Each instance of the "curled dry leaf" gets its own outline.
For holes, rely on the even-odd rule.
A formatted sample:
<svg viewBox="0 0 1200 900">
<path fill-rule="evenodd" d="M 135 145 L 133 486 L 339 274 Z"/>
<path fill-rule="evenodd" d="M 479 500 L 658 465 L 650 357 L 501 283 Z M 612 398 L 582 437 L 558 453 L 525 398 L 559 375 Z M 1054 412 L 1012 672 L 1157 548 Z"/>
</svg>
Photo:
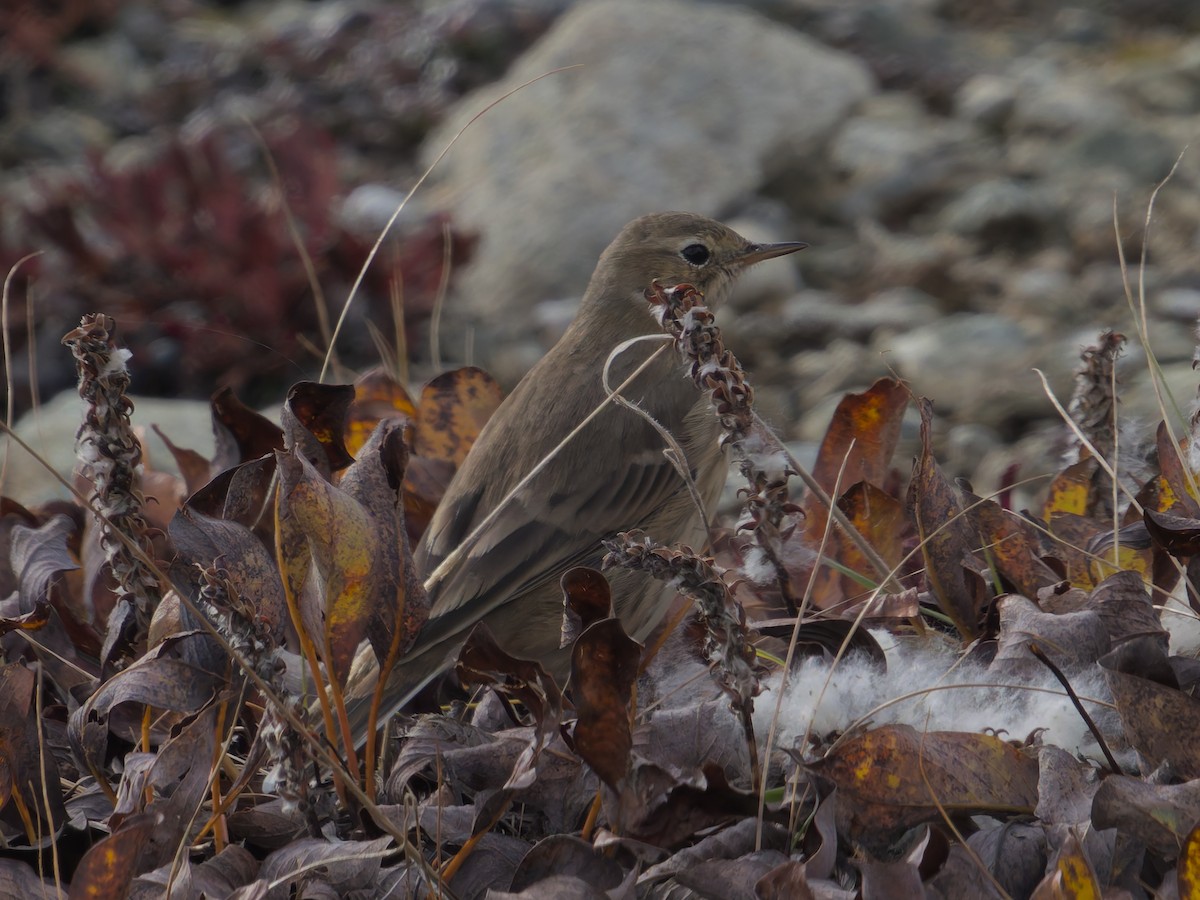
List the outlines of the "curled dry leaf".
<svg viewBox="0 0 1200 900">
<path fill-rule="evenodd" d="M 356 458 L 380 422 L 390 418 L 399 417 L 410 420 L 416 416 L 416 406 L 403 386 L 382 368 L 376 367 L 357 379 L 354 384 L 354 398 L 348 409 L 345 428 L 345 439 L 347 450 Z"/>
<path fill-rule="evenodd" d="M 560 647 L 570 646 L 586 628 L 599 620 L 613 616 L 613 609 L 610 585 L 602 573 L 590 567 L 576 566 L 566 571 L 559 580 L 564 597 L 564 614 Z"/>
<path fill-rule="evenodd" d="M 1031 677 L 1042 671 L 1042 665 L 1030 652 L 1030 644 L 1037 644 L 1058 666 L 1069 674 L 1094 663 L 1111 648 L 1107 630 L 1099 613 L 1090 609 L 1058 615 L 1042 612 L 1032 600 L 1016 594 L 1002 596 L 997 602 L 1000 616 L 1000 631 L 996 655 L 989 669 L 995 675 L 1018 677 Z"/>
<path fill-rule="evenodd" d="M 302 621 L 314 642 L 320 647 L 333 674 L 344 684 L 360 643 L 368 639 L 380 664 L 387 659 L 395 637 L 401 650 L 409 646 L 429 609 L 411 571 L 397 489 L 403 476 L 404 452 L 397 423 L 382 423 L 336 487 L 301 455 L 291 452 L 276 455 L 280 481 L 277 521 L 279 566 L 292 595 L 299 600 Z M 309 560 L 317 577 L 310 581 Z"/>
<path fill-rule="evenodd" d="M 283 430 L 264 416 L 245 406 L 236 396 L 231 388 L 225 388 L 212 395 L 210 402 L 215 440 L 215 446 L 212 470 L 217 473 L 265 456 L 269 456 L 284 447 Z"/>
<path fill-rule="evenodd" d="M 324 476 L 346 467 L 354 460 L 345 445 L 345 426 L 348 410 L 356 395 L 352 385 L 328 385 L 311 382 L 300 382 L 291 387 L 281 413 L 285 448 L 302 456 Z"/>
<path fill-rule="evenodd" d="M 71 715 L 68 725 L 68 735 L 73 750 L 94 772 L 104 768 L 107 753 L 110 716 L 122 703 L 134 703 L 182 714 L 195 713 L 211 701 L 224 678 L 199 669 L 181 660 L 157 656 L 166 646 L 161 645 L 109 679 Z"/>
<path fill-rule="evenodd" d="M 990 596 L 975 573 L 978 563 L 972 552 L 975 543 L 957 492 L 947 480 L 933 456 L 931 443 L 932 405 L 926 398 L 919 402 L 921 418 L 921 452 L 914 465 L 909 491 L 909 504 L 915 518 L 926 568 L 926 577 L 942 611 L 948 615 L 965 639 L 976 637 Z"/>
<path fill-rule="evenodd" d="M 1091 821 L 1096 828 L 1114 828 L 1146 844 L 1168 861 L 1179 856 L 1181 865 L 1189 835 L 1200 820 L 1200 780 L 1193 780 L 1180 784 L 1152 784 L 1145 780 L 1123 775 L 1114 775 L 1104 779 L 1095 794 L 1091 809 Z"/>
</svg>

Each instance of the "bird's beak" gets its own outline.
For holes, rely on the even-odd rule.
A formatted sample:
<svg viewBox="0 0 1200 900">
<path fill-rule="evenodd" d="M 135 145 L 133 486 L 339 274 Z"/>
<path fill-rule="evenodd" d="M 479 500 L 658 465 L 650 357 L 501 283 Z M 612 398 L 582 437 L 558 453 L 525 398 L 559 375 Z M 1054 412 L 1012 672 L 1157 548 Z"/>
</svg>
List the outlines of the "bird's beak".
<svg viewBox="0 0 1200 900">
<path fill-rule="evenodd" d="M 804 242 L 781 242 L 777 243 L 749 243 L 737 257 L 736 262 L 746 266 L 752 265 L 762 261 L 790 254 L 806 248 L 808 244 Z"/>
</svg>

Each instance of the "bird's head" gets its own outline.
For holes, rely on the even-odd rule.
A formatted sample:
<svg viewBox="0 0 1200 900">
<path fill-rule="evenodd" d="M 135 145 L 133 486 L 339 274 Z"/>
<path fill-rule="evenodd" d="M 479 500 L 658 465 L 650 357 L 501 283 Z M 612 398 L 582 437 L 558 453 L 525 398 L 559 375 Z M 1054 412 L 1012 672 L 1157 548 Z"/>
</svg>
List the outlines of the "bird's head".
<svg viewBox="0 0 1200 900">
<path fill-rule="evenodd" d="M 765 244 L 752 242 L 721 223 L 693 213 L 667 212 L 642 216 L 625 226 L 601 256 L 581 308 L 581 312 L 613 314 L 613 305 L 621 303 L 620 314 L 644 316 L 646 308 L 643 293 L 656 280 L 665 287 L 687 282 L 705 294 L 706 304 L 713 308 L 726 300 L 736 278 L 748 267 L 758 262 L 798 251 L 808 245 L 798 242 Z"/>
</svg>

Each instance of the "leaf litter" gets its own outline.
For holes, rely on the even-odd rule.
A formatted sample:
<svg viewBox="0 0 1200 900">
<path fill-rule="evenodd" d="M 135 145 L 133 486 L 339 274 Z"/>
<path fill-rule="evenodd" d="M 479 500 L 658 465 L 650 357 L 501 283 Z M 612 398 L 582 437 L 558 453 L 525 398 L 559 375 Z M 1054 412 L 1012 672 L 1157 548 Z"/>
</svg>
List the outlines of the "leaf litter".
<svg viewBox="0 0 1200 900">
<path fill-rule="evenodd" d="M 560 686 L 538 664 L 511 658 L 479 627 L 461 651 L 455 677 L 431 687 L 407 716 L 374 724 L 365 747 L 347 718 L 345 693 L 364 657 L 386 671 L 418 636 L 427 610 L 409 550 L 501 394 L 478 368 L 443 374 L 417 396 L 379 370 L 344 386 L 297 384 L 289 393 L 280 430 L 223 391 L 211 403 L 218 448 L 210 461 L 170 444 L 184 477 L 142 470 L 121 394 L 125 359 L 106 317 L 87 319 L 72 339 L 88 342 L 80 389 L 102 400 L 80 440 L 98 484 L 117 486 L 90 507 L 26 509 L 5 501 L 0 634 L 8 663 L 0 672 L 0 828 L 10 850 L 0 880 L 27 892 L 58 883 L 78 896 L 484 896 L 588 896 L 811 897 L 1191 895 L 1200 867 L 1197 731 L 1196 596 L 1187 577 L 1200 554 L 1200 514 L 1188 436 L 1177 445 L 1159 428 L 1156 454 L 1117 509 L 1106 465 L 1116 401 L 1109 374 L 1121 341 L 1107 334 L 1085 351 L 1072 407 L 1079 439 L 1039 510 L 1017 510 L 945 478 L 934 455 L 932 404 L 916 399 L 922 435 L 910 478 L 896 468 L 901 421 L 911 400 L 903 384 L 886 378 L 839 406 L 810 476 L 755 416 L 752 389 L 693 287 L 651 285 L 646 297 L 716 408 L 745 487 L 741 514 L 717 531 L 711 558 L 640 534 L 613 535 L 607 563 L 642 567 L 676 586 L 685 598 L 645 649 L 623 633 L 602 572 L 575 569 L 564 576 L 564 639 L 574 646 L 571 682 Z M 138 518 L 144 490 L 172 508 L 165 534 Z"/>
</svg>

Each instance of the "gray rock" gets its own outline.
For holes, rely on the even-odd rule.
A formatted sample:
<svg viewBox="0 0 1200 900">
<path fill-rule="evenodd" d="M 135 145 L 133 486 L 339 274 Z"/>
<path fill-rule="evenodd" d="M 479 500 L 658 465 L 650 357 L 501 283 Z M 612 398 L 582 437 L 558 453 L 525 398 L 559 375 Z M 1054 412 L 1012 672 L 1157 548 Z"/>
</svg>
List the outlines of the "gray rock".
<svg viewBox="0 0 1200 900">
<path fill-rule="evenodd" d="M 921 329 L 890 337 L 887 342 L 876 347 L 911 385 L 915 394 L 927 396 L 935 402 L 939 416 L 945 416 L 951 421 L 969 421 L 994 427 L 1004 426 L 1014 419 L 1046 416 L 1052 408 L 1032 367 L 1046 368 L 1049 363 L 1026 331 L 1014 321 L 996 314 L 963 314 L 946 317 Z M 1070 384 L 1070 365 L 1059 364 L 1051 383 L 1060 397 Z"/>
<path fill-rule="evenodd" d="M 1122 104 L 1091 75 L 1066 73 L 1054 65 L 1019 61 L 1024 67 L 1018 76 L 1019 86 L 1010 122 L 1011 128 L 1017 131 L 1030 131 L 1053 134 L 1060 134 L 1084 128 L 1119 125 L 1127 120 L 1127 114 Z"/>
<path fill-rule="evenodd" d="M 1157 314 L 1168 319 L 1194 325 L 1200 314 L 1200 289 L 1185 287 L 1167 289 L 1157 293 L 1150 298 L 1152 307 Z"/>
<path fill-rule="evenodd" d="M 998 131 L 1003 128 L 1014 107 L 1018 87 L 1011 79 L 993 75 L 978 75 L 967 81 L 959 90 L 955 97 L 955 111 L 957 116 L 980 127 Z"/>
<path fill-rule="evenodd" d="M 871 91 L 871 79 L 860 62 L 752 14 L 728 8 L 660 0 L 599 0 L 574 7 L 517 63 L 504 80 L 464 99 L 455 114 L 426 143 L 426 157 L 431 159 L 470 118 L 506 92 L 557 67 L 583 65 L 581 69 L 556 73 L 514 94 L 469 127 L 436 172 L 457 223 L 482 235 L 478 253 L 459 284 L 466 302 L 493 316 L 528 307 L 544 298 L 580 293 L 602 248 L 629 219 L 646 212 L 677 208 L 718 216 L 759 189 L 768 177 L 794 166 L 821 142 L 852 106 Z"/>
<path fill-rule="evenodd" d="M 1123 121 L 1118 125 L 1104 125 L 1086 129 L 1058 148 L 1054 161 L 1054 169 L 1059 172 L 1082 171 L 1092 175 L 1099 168 L 1114 168 L 1128 173 L 1137 184 L 1148 185 L 1162 180 L 1170 171 L 1180 150 L 1166 137 L 1151 127 Z"/>
<path fill-rule="evenodd" d="M 407 192 L 376 183 L 358 185 L 344 199 L 338 212 L 338 220 L 345 228 L 370 239 L 374 240 L 396 212 Z M 428 211 L 419 192 L 408 200 L 401 211 L 393 228 L 393 235 L 407 227 L 425 223 Z"/>
<path fill-rule="evenodd" d="M 907 94 L 891 93 L 877 96 L 865 102 L 857 113 L 843 124 L 830 144 L 828 157 L 835 167 L 852 178 L 875 177 L 891 174 L 969 138 L 971 130 L 962 123 L 944 119 L 937 119 L 924 113 L 918 100 Z"/>
<path fill-rule="evenodd" d="M 941 315 L 938 301 L 928 293 L 913 287 L 899 286 L 882 290 L 872 295 L 857 308 L 857 315 L 868 337 L 877 331 L 886 330 L 899 333 L 922 327 L 935 321 Z"/>
<path fill-rule="evenodd" d="M 134 427 L 144 429 L 145 458 L 159 471 L 177 472 L 173 457 L 149 427 L 156 424 L 178 446 L 211 457 L 214 444 L 210 407 L 207 401 L 152 398 L 133 398 L 134 410 L 131 417 Z M 15 433 L 45 460 L 53 470 L 70 481 L 75 464 L 75 436 L 83 418 L 83 403 L 74 391 L 64 391 L 19 419 L 14 428 Z M 5 441 L 8 463 L 0 493 L 29 506 L 52 499 L 66 499 L 71 495 L 44 466 L 13 442 Z"/>
<path fill-rule="evenodd" d="M 977 237 L 992 242 L 1031 244 L 1041 235 L 1028 233 L 1038 232 L 1050 223 L 1057 212 L 1046 192 L 1038 184 L 1028 184 L 1005 178 L 999 178 L 982 181 L 970 187 L 945 207 L 940 218 L 941 228 L 953 233 Z"/>
</svg>

